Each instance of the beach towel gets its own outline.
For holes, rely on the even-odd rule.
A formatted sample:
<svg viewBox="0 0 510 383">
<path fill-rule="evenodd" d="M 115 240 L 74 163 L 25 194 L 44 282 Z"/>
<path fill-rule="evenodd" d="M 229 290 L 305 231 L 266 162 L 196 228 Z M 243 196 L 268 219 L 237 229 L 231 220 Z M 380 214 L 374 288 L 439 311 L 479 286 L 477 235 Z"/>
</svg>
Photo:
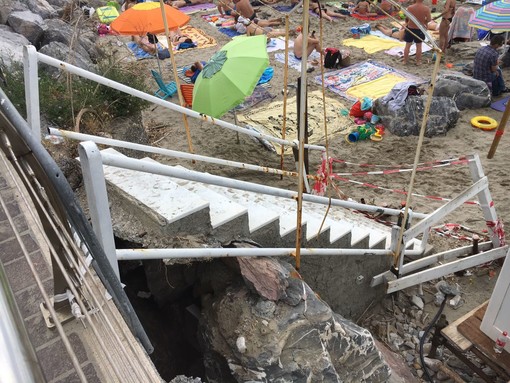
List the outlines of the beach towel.
<svg viewBox="0 0 510 383">
<path fill-rule="evenodd" d="M 448 35 L 448 41 L 451 41 L 452 39 L 459 38 L 471 40 L 474 34 L 474 29 L 468 25 L 469 21 L 473 18 L 475 14 L 475 10 L 471 7 L 467 6 L 461 6 L 456 11 L 449 28 Z"/>
<path fill-rule="evenodd" d="M 349 100 L 354 101 L 364 96 L 371 98 L 375 98 L 383 96 L 387 94 L 395 84 L 405 81 L 412 81 L 418 84 L 422 84 L 426 81 L 418 77 L 391 67 L 384 64 L 373 61 L 364 61 L 342 69 L 325 73 L 324 78 L 325 87 L 337 94 Z M 313 79 L 319 84 L 322 84 L 321 77 L 320 74 Z M 373 81 L 383 78 L 379 82 Z M 391 74 L 391 76 L 385 76 Z"/>
<path fill-rule="evenodd" d="M 180 49 L 179 50 L 177 46 L 173 46 L 174 53 L 180 53 L 185 52 L 190 49 L 199 49 L 211 47 L 217 45 L 216 40 L 212 37 L 206 34 L 203 30 L 193 27 L 189 25 L 185 25 L 179 29 L 181 29 L 182 34 L 188 35 L 191 39 L 197 46 L 194 48 L 184 49 Z M 161 44 L 167 48 L 167 40 L 165 35 L 157 35 L 158 39 Z"/>
<path fill-rule="evenodd" d="M 200 12 L 209 10 L 217 7 L 214 3 L 207 3 L 203 4 L 198 4 L 182 7 L 178 10 L 189 15 L 192 14 Z"/>
<path fill-rule="evenodd" d="M 201 17 L 212 26 L 220 28 L 223 27 L 232 26 L 234 23 L 234 17 L 229 15 L 221 15 L 220 13 L 216 13 L 214 14 L 202 15 Z"/>
<path fill-rule="evenodd" d="M 387 18 L 389 16 L 382 14 L 384 15 L 370 16 L 361 15 L 357 13 L 351 13 L 351 17 L 361 20 L 370 21 L 378 20 Z"/>
<path fill-rule="evenodd" d="M 103 7 L 99 7 L 96 11 L 99 19 L 101 23 L 105 24 L 109 24 L 113 21 L 119 16 L 119 12 L 118 11 L 115 7 L 111 6 L 104 6 Z"/>
<path fill-rule="evenodd" d="M 296 58 L 294 55 L 293 51 L 289 51 L 289 56 L 288 65 L 294 69 L 298 71 L 301 71 L 301 60 Z M 320 54 L 315 51 L 308 57 L 308 61 L 307 66 L 308 68 L 312 67 L 311 62 L 311 61 L 315 60 L 319 60 L 320 62 Z M 283 53 L 276 53 L 275 55 L 275 59 L 280 62 L 284 64 L 285 64 L 285 54 Z"/>
<path fill-rule="evenodd" d="M 234 29 L 224 27 L 220 27 L 219 29 L 218 27 L 218 31 L 226 35 L 231 38 L 241 35 L 242 34 L 238 32 Z"/>
<path fill-rule="evenodd" d="M 274 52 L 280 50 L 284 50 L 285 48 L 285 40 L 282 36 L 277 38 L 271 38 L 270 42 L 267 45 L 267 52 L 269 53 Z M 294 45 L 294 41 L 289 41 L 289 49 L 292 49 Z"/>
<path fill-rule="evenodd" d="M 386 39 L 370 34 L 364 36 L 359 39 L 348 38 L 343 41 L 343 45 L 355 47 L 359 48 L 364 49 L 366 53 L 371 54 L 383 50 L 387 50 L 396 47 L 403 46 L 403 43 L 395 39 Z"/>
<path fill-rule="evenodd" d="M 128 48 L 134 55 L 137 60 L 155 58 L 155 56 L 143 50 L 136 42 L 132 41 L 131 42 L 127 42 L 126 45 Z M 164 47 L 160 44 L 158 42 L 158 50 L 160 51 L 164 50 Z"/>
<path fill-rule="evenodd" d="M 491 104 L 491 108 L 498 111 L 503 112 L 506 108 L 508 101 L 509 103 L 510 97 L 505 97 Z"/>
<path fill-rule="evenodd" d="M 290 12 L 294 7 L 294 5 L 277 5 L 272 7 L 274 8 L 274 9 L 280 12 L 285 13 Z"/>
<path fill-rule="evenodd" d="M 252 94 L 245 99 L 241 104 L 234 108 L 237 111 L 241 111 L 255 106 L 262 102 L 262 101 L 272 99 L 277 96 L 271 95 L 266 87 L 257 85 Z"/>
<path fill-rule="evenodd" d="M 250 109 L 238 115 L 238 120 L 241 125 L 249 125 L 254 127 L 261 132 L 278 138 L 282 138 L 281 130 L 283 119 L 282 113 L 283 107 L 283 101 L 275 101 L 257 108 Z M 324 132 L 323 104 L 321 91 L 308 92 L 308 129 L 311 134 L 308 139 L 308 143 L 323 144 L 325 139 Z M 330 140 L 334 137 L 351 131 L 355 125 L 347 116 L 342 116 L 340 111 L 345 108 L 344 104 L 338 100 L 326 96 L 326 118 Z M 286 139 L 293 140 L 297 138 L 297 117 L 296 96 L 287 99 L 287 108 Z M 278 153 L 281 153 L 281 146 L 273 143 Z M 292 149 L 287 146 L 285 152 L 289 153 Z"/>
</svg>

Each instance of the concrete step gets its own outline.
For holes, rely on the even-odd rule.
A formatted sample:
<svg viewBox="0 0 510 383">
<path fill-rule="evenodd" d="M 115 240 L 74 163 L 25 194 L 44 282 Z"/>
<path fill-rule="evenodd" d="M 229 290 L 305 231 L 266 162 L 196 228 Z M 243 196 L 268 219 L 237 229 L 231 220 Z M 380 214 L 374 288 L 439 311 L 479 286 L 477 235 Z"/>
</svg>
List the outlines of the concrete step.
<svg viewBox="0 0 510 383">
<path fill-rule="evenodd" d="M 138 210 L 143 221 L 149 225 L 156 227 L 166 234 L 174 234 L 186 232 L 190 234 L 197 234 L 211 231 L 211 224 L 208 201 L 180 186 L 168 177 L 136 171 L 108 166 L 103 167 L 106 180 L 118 190 L 123 197 L 134 202 L 131 206 Z M 123 156 L 122 154 L 110 148 L 103 150 L 108 153 Z"/>
</svg>

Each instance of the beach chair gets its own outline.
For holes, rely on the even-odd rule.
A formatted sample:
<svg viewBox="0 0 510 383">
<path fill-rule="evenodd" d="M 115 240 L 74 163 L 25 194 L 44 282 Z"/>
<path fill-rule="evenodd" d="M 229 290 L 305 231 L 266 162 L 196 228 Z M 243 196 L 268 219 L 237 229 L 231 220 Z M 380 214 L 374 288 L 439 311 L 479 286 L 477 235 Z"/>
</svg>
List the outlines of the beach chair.
<svg viewBox="0 0 510 383">
<path fill-rule="evenodd" d="M 169 97 L 173 96 L 177 91 L 176 83 L 172 81 L 166 85 L 161 76 L 157 71 L 151 70 L 152 75 L 156 82 L 159 87 L 159 89 L 153 94 L 156 96 L 164 100 Z"/>
<path fill-rule="evenodd" d="M 194 88 L 194 84 L 181 84 L 180 87 L 181 91 L 184 101 L 184 106 L 187 107 L 191 108 L 192 106 L 193 92 Z"/>
</svg>

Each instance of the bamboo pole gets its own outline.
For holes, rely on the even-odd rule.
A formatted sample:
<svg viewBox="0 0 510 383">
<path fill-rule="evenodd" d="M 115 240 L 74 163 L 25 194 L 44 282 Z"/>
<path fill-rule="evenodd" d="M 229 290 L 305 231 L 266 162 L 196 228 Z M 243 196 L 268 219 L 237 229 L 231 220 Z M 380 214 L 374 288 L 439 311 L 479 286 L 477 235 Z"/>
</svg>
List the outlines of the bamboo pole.
<svg viewBox="0 0 510 383">
<path fill-rule="evenodd" d="M 417 168 L 420 158 L 420 154 L 426 129 L 431 104 L 435 85 L 442 55 L 442 51 L 438 48 L 436 51 L 436 58 L 431 79 L 431 82 L 428 89 L 428 95 L 423 115 L 422 120 L 418 143 L 415 156 L 410 182 L 408 188 L 406 202 L 402 224 L 400 228 L 396 250 L 394 256 L 394 267 L 397 268 L 399 264 L 402 250 L 403 243 L 402 242 L 407 220 L 409 215 L 409 208 L 411 201 Z"/>
<path fill-rule="evenodd" d="M 319 7 L 320 11 L 319 13 L 320 17 L 319 24 L 319 34 L 321 50 L 320 51 L 320 66 L 321 72 L 322 90 L 323 110 L 324 128 L 325 138 L 326 164 L 326 189 L 330 181 L 329 172 L 329 151 L 328 134 L 327 123 L 326 102 L 325 97 L 324 74 L 324 60 L 323 37 L 323 25 L 322 8 L 322 4 L 319 3 Z"/>
<path fill-rule="evenodd" d="M 170 40 L 169 34 L 169 30 L 167 21 L 166 16 L 166 12 L 163 0 L 160 0 L 160 7 L 163 19 L 168 48 L 170 55 L 172 66 L 173 73 L 176 84 L 177 91 L 179 100 L 181 106 L 185 105 L 181 90 L 179 84 L 176 64 L 173 50 L 173 46 Z M 187 117 L 184 113 L 183 116 L 183 120 L 185 127 L 188 145 L 189 151 L 190 153 L 194 153 L 194 151 Z"/>
<path fill-rule="evenodd" d="M 507 102 L 504 112 L 496 130 L 494 138 L 488 154 L 487 157 L 488 159 L 492 159 L 495 153 L 501 139 L 504 133 L 508 120 L 510 116 L 510 102 Z"/>
<path fill-rule="evenodd" d="M 285 55 L 284 72 L 283 107 L 283 115 L 282 128 L 281 135 L 283 140 L 285 140 L 286 134 L 287 107 L 288 80 L 288 65 L 289 43 L 289 17 L 287 14 L 285 17 Z M 281 170 L 284 171 L 284 153 L 285 149 L 284 145 L 281 145 L 280 166 Z M 281 175 L 279 179 L 283 179 L 283 175 Z"/>
<path fill-rule="evenodd" d="M 307 53 L 309 26 L 309 0 L 303 0 L 303 23 L 302 30 L 303 38 L 302 42 L 303 50 L 301 66 L 301 78 L 300 101 L 299 132 L 299 137 L 298 176 L 298 188 L 297 211 L 296 244 L 296 251 L 295 255 L 296 259 L 296 270 L 300 271 L 300 258 L 302 231 L 302 215 L 303 193 L 304 186 L 303 182 L 304 162 L 304 138 L 306 120 L 307 90 Z"/>
</svg>

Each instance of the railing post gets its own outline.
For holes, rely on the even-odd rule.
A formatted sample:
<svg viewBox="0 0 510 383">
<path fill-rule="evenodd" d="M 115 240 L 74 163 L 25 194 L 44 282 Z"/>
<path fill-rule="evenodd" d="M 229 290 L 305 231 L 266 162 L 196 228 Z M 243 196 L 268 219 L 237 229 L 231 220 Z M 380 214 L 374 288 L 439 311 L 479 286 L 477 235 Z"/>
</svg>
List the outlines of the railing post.
<svg viewBox="0 0 510 383">
<path fill-rule="evenodd" d="M 118 263 L 117 259 L 110 213 L 107 194 L 106 183 L 104 175 L 101 154 L 95 143 L 88 141 L 79 144 L 79 154 L 82 170 L 90 216 L 91 217 L 93 229 L 99 240 L 115 274 L 120 279 Z"/>
<path fill-rule="evenodd" d="M 31 129 L 32 136 L 39 141 L 41 140 L 40 111 L 39 89 L 38 70 L 38 63 L 37 52 L 34 46 L 29 45 L 23 47 L 24 75 L 27 122 Z"/>
<path fill-rule="evenodd" d="M 482 210 L 483 216 L 486 221 L 491 240 L 495 248 L 505 245 L 504 233 L 502 228 L 502 224 L 499 222 L 492 197 L 488 187 L 488 186 L 477 194 Z M 473 181 L 475 183 L 485 176 L 479 156 L 477 154 L 467 155 L 470 170 Z"/>
</svg>

